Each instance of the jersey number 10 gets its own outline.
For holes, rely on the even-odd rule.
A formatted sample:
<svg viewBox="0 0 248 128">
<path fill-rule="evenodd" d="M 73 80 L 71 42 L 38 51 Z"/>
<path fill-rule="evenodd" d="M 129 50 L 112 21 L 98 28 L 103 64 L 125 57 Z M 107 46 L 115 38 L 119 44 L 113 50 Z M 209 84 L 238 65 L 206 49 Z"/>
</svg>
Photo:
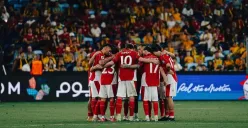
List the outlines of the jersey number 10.
<svg viewBox="0 0 248 128">
<path fill-rule="evenodd" d="M 128 56 L 123 57 L 125 56 L 121 56 L 121 64 L 125 64 L 130 65 L 132 64 L 132 58 L 129 54 Z"/>
</svg>

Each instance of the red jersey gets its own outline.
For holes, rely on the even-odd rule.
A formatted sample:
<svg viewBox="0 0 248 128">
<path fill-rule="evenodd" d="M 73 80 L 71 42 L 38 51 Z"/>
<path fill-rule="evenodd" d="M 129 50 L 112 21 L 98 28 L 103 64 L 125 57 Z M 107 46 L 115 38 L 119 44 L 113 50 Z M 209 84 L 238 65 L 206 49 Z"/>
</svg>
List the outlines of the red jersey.
<svg viewBox="0 0 248 128">
<path fill-rule="evenodd" d="M 33 34 L 28 34 L 23 37 L 26 39 L 28 40 L 26 41 L 32 41 L 34 37 Z"/>
<path fill-rule="evenodd" d="M 167 65 L 169 63 L 171 67 L 171 71 L 172 70 L 174 74 L 172 75 L 175 81 L 178 82 L 177 76 L 176 73 L 174 66 L 175 62 L 173 60 L 169 55 L 165 54 L 160 56 L 161 65 L 167 75 L 168 70 L 167 72 L 166 64 Z"/>
<path fill-rule="evenodd" d="M 129 81 L 134 80 L 132 81 L 137 81 L 136 73 L 136 69 L 121 68 L 120 65 L 123 64 L 131 65 L 138 64 L 138 62 L 139 56 L 137 52 L 132 50 L 126 49 L 125 49 L 120 52 L 116 54 L 115 58 L 113 60 L 115 63 L 119 65 L 118 78 L 119 81 Z"/>
<path fill-rule="evenodd" d="M 104 68 L 101 75 L 101 83 L 100 81 L 101 85 L 110 85 L 117 84 L 117 74 L 115 70 L 115 65 L 110 66 L 112 67 Z"/>
<path fill-rule="evenodd" d="M 142 86 L 159 86 L 160 80 L 160 72 L 159 67 L 161 66 L 151 63 L 144 63 L 143 66 L 144 67 L 143 70 L 144 71 L 142 75 Z M 149 54 L 143 57 L 149 59 L 154 59 L 158 60 L 158 59 L 155 55 L 151 54 Z"/>
<path fill-rule="evenodd" d="M 90 72 L 90 76 L 89 80 L 94 81 L 100 81 L 101 73 L 101 71 L 99 70 L 94 71 Z M 104 55 L 101 51 L 101 53 L 97 54 L 95 57 L 94 61 L 93 66 L 97 66 L 95 65 L 99 64 L 100 60 L 103 60 L 104 59 Z"/>
</svg>

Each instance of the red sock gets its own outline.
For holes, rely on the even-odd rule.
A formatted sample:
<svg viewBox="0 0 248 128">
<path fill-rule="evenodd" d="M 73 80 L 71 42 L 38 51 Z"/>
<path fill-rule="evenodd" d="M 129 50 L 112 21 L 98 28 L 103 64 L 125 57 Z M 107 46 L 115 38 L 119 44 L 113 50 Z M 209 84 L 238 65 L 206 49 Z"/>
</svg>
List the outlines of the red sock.
<svg viewBox="0 0 248 128">
<path fill-rule="evenodd" d="M 149 102 L 147 101 L 143 101 L 143 104 L 144 112 L 146 116 L 149 115 Z"/>
<path fill-rule="evenodd" d="M 89 100 L 88 105 L 88 117 L 94 116 L 93 115 L 91 107 L 91 100 Z"/>
<path fill-rule="evenodd" d="M 128 105 L 128 101 L 125 101 L 124 104 L 124 116 L 127 116 L 128 114 L 128 108 L 129 110 Z"/>
<path fill-rule="evenodd" d="M 154 115 L 158 115 L 158 102 L 153 102 Z"/>
<path fill-rule="evenodd" d="M 100 101 L 100 112 L 103 117 L 105 114 L 105 101 Z"/>
<path fill-rule="evenodd" d="M 165 109 L 164 100 L 160 100 L 160 111 L 161 117 L 164 117 L 165 111 Z"/>
<path fill-rule="evenodd" d="M 114 104 L 114 100 L 110 100 L 109 106 L 110 112 L 110 116 L 114 116 L 114 112 L 115 108 Z"/>
<path fill-rule="evenodd" d="M 97 104 L 97 100 L 96 99 L 92 99 L 91 102 L 91 108 L 94 115 L 95 113 L 94 112 L 96 104 Z"/>
<path fill-rule="evenodd" d="M 98 100 L 95 107 L 94 111 L 94 115 L 98 115 L 100 112 L 100 102 L 102 101 Z"/>
<path fill-rule="evenodd" d="M 92 117 L 93 115 L 93 113 L 89 112 L 88 113 L 88 117 Z"/>
<path fill-rule="evenodd" d="M 169 110 L 169 118 L 174 118 L 174 110 Z"/>
<path fill-rule="evenodd" d="M 149 114 L 149 117 L 151 117 L 151 114 L 152 106 L 151 102 L 148 102 L 149 108 L 149 112 L 148 110 Z"/>
<path fill-rule="evenodd" d="M 169 111 L 166 111 L 165 117 L 169 117 Z"/>
<path fill-rule="evenodd" d="M 116 114 L 121 114 L 122 104 L 122 98 L 117 98 L 116 105 Z"/>
<path fill-rule="evenodd" d="M 135 103 L 134 99 L 131 99 L 129 102 L 130 116 L 133 116 L 134 115 L 134 111 Z"/>
<path fill-rule="evenodd" d="M 106 112 L 108 104 L 107 100 L 105 103 L 105 112 Z"/>
</svg>

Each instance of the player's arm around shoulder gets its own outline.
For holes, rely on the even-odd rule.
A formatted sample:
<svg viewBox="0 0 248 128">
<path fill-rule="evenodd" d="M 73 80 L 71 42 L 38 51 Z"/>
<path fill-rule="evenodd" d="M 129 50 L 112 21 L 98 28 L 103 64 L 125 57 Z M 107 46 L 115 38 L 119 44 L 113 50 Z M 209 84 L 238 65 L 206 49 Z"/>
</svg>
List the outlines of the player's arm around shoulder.
<svg viewBox="0 0 248 128">
<path fill-rule="evenodd" d="M 89 65 L 92 65 L 94 63 L 95 57 L 101 53 L 102 52 L 98 51 L 94 53 L 92 57 L 91 57 L 89 61 Z"/>
<path fill-rule="evenodd" d="M 164 81 L 162 82 L 167 83 L 165 82 L 167 78 L 166 79 L 166 75 L 164 70 L 161 66 L 160 69 L 160 73 Z M 165 83 L 164 85 L 166 85 Z"/>
<path fill-rule="evenodd" d="M 157 65 L 161 64 L 159 63 L 161 62 L 157 59 L 153 59 L 141 57 L 139 58 L 139 62 L 146 63 L 153 63 Z"/>
<path fill-rule="evenodd" d="M 103 66 L 99 64 L 96 65 L 91 67 L 90 69 L 91 73 L 92 71 L 101 70 L 103 69 Z"/>
<path fill-rule="evenodd" d="M 104 65 L 109 62 L 114 58 L 114 55 L 111 56 L 99 61 L 99 64 Z"/>
<path fill-rule="evenodd" d="M 173 53 L 169 52 L 165 50 L 162 52 L 162 55 L 166 54 L 170 56 L 172 58 L 176 58 L 176 55 Z"/>
</svg>

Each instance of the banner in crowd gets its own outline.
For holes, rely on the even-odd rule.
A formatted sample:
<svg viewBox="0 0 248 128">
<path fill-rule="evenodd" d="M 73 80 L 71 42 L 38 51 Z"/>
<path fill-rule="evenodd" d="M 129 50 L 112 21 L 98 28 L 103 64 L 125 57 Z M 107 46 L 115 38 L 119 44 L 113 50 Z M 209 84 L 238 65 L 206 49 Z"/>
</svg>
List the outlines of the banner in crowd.
<svg viewBox="0 0 248 128">
<path fill-rule="evenodd" d="M 68 73 L 64 72 L 62 73 L 46 73 L 39 77 L 33 77 L 26 73 L 22 73 L 13 75 L 1 76 L 0 81 L 0 100 L 3 101 L 87 101 L 89 96 L 88 85 L 88 78 L 87 73 Z M 178 100 L 241 100 L 248 99 L 248 81 L 245 75 L 240 74 L 226 75 L 216 75 L 202 74 L 198 75 L 192 74 L 185 74 L 183 75 L 178 75 L 179 80 L 177 90 L 177 96 L 173 99 Z"/>
</svg>

